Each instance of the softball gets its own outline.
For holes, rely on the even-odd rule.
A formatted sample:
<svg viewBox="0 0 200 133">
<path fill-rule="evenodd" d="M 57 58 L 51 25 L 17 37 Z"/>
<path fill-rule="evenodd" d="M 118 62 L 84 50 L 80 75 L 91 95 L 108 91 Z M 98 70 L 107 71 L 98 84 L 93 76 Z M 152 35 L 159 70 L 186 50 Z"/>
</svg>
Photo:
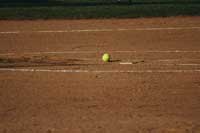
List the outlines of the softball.
<svg viewBox="0 0 200 133">
<path fill-rule="evenodd" d="M 105 62 L 109 62 L 110 60 L 110 55 L 108 53 L 104 53 L 102 57 L 102 60 Z"/>
</svg>

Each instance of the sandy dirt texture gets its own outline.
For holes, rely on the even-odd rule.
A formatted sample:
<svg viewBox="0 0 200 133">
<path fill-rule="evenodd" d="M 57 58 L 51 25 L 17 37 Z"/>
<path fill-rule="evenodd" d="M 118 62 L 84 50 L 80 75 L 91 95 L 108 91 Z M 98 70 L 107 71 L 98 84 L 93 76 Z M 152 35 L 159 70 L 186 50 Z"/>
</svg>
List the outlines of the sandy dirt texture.
<svg viewBox="0 0 200 133">
<path fill-rule="evenodd" d="M 96 20 L 69 20 L 5 21 L 0 21 L 0 133 L 200 133 L 200 17 L 170 17 L 167 18 L 114 19 Z M 111 56 L 111 62 L 104 63 L 101 59 L 102 54 L 108 52 Z"/>
</svg>

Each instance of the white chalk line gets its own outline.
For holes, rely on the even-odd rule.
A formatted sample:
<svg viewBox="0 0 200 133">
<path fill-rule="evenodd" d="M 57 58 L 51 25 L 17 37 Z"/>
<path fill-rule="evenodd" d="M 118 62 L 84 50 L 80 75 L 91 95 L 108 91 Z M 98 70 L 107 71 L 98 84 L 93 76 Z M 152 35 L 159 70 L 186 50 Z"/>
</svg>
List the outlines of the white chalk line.
<svg viewBox="0 0 200 133">
<path fill-rule="evenodd" d="M 0 32 L 0 34 L 19 34 L 23 32 L 21 31 L 6 31 L 4 32 Z"/>
<path fill-rule="evenodd" d="M 187 63 L 181 64 L 183 63 L 177 64 L 173 63 L 175 64 L 159 64 L 161 65 L 174 66 L 200 66 L 200 64 L 194 63 Z"/>
<path fill-rule="evenodd" d="M 169 64 L 170 63 L 166 64 L 156 64 L 158 65 L 171 66 L 200 66 L 200 64 L 194 63 L 182 63 L 176 64 L 178 63 L 173 63 Z M 123 65 L 135 65 L 135 63 L 133 62 L 121 62 L 118 64 Z M 153 65 L 151 64 L 145 64 L 148 65 Z M 137 62 L 136 64 L 138 64 Z M 154 65 L 155 65 L 155 64 L 154 63 Z"/>
<path fill-rule="evenodd" d="M 161 66 L 200 66 L 200 64 L 196 63 L 165 63 L 161 64 L 156 64 L 158 66 L 158 65 Z M 137 61 L 136 64 L 133 60 L 132 62 L 119 62 L 119 65 L 132 65 L 141 64 L 140 61 Z M 145 64 L 141 63 L 143 64 L 141 65 L 156 65 L 154 64 L 150 64 L 154 62 L 148 62 L 148 64 L 147 63 Z M 181 61 L 180 59 L 179 61 Z"/>
<path fill-rule="evenodd" d="M 192 64 L 178 64 L 176 65 L 185 66 L 200 66 L 200 64 L 194 64 L 190 63 Z"/>
<path fill-rule="evenodd" d="M 114 51 L 110 50 L 112 51 L 107 50 L 107 53 L 200 53 L 200 50 L 190 50 L 192 51 L 188 50 L 189 51 L 183 50 L 153 50 L 139 51 L 131 50 L 117 51 L 119 50 Z M 101 53 L 105 53 L 105 51 L 50 51 L 44 52 L 40 51 L 42 52 L 23 52 L 25 53 L 21 52 L 20 54 L 38 55 L 43 54 L 92 54 Z M 14 55 L 19 53 L 0 53 L 0 55 Z"/>
<path fill-rule="evenodd" d="M 200 29 L 200 27 L 196 26 L 197 27 L 157 27 L 147 28 L 149 27 L 145 28 L 136 28 L 128 29 L 124 28 L 114 29 L 86 29 L 80 30 L 82 29 L 72 30 L 46 30 L 30 31 L 4 31 L 0 32 L 0 34 L 14 34 L 29 33 L 60 33 L 75 32 L 106 32 L 121 31 L 151 31 L 166 30 L 185 30 Z"/>
<path fill-rule="evenodd" d="M 182 59 L 152 59 L 152 61 L 161 62 L 170 62 L 183 61 L 200 61 L 200 59 L 193 59 L 189 58 L 186 58 Z"/>
<path fill-rule="evenodd" d="M 132 62 L 121 62 L 118 64 L 123 65 L 132 65 L 134 63 Z"/>
<path fill-rule="evenodd" d="M 60 69 L 55 69 L 57 70 L 49 69 L 22 69 L 6 68 L 0 68 L 0 71 L 4 71 L 17 72 L 43 72 L 60 73 L 189 73 L 200 72 L 200 69 L 192 70 L 76 70 Z"/>
</svg>

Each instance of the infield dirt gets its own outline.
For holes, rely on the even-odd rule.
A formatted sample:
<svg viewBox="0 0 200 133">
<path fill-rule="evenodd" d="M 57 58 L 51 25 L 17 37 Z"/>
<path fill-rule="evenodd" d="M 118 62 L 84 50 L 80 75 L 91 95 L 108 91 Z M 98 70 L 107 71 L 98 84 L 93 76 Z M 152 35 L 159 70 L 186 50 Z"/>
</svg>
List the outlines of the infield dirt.
<svg viewBox="0 0 200 133">
<path fill-rule="evenodd" d="M 129 133 L 200 133 L 200 21 L 200 17 L 171 17 L 169 18 L 158 18 L 95 20 L 54 20 L 44 21 L 40 20 L 36 21 L 0 21 L 0 133 L 38 133 L 42 132 L 51 133 L 60 133 L 64 132 L 77 133 L 103 132 Z M 101 62 L 101 57 L 104 52 L 110 53 L 112 62 L 107 63 Z M 16 71 L 21 70 L 73 70 L 72 72 L 30 71 Z M 132 62 L 132 65 L 120 65 L 119 62 Z M 120 31 L 116 29 L 131 29 L 129 30 Z M 112 31 L 106 31 L 106 29 L 112 29 Z M 78 72 L 73 72 L 76 70 L 82 70 Z M 144 30 L 134 30 L 140 28 Z M 89 72 L 80 72 L 85 70 Z M 131 73 L 127 71 L 135 71 Z"/>
</svg>

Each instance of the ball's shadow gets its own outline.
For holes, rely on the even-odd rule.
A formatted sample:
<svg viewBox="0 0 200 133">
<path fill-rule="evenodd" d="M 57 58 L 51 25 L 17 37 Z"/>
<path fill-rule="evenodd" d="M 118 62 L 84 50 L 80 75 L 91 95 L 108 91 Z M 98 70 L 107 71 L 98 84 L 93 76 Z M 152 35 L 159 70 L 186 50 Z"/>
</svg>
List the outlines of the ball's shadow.
<svg viewBox="0 0 200 133">
<path fill-rule="evenodd" d="M 111 60 L 108 62 L 120 62 L 122 60 Z"/>
</svg>

